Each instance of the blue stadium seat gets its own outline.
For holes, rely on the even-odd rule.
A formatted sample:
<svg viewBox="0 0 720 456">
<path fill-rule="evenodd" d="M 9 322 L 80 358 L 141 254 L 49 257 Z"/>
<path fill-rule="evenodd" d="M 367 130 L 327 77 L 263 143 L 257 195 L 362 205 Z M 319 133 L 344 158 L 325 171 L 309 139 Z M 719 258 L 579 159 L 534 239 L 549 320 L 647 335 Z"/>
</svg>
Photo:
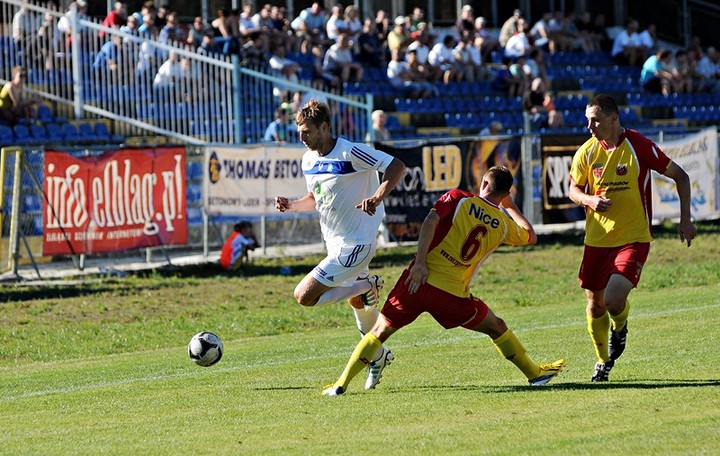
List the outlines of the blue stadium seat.
<svg viewBox="0 0 720 456">
<path fill-rule="evenodd" d="M 58 124 L 50 123 L 45 125 L 45 126 L 49 140 L 55 142 L 63 142 L 63 134 L 61 128 Z"/>
<path fill-rule="evenodd" d="M 86 142 L 93 142 L 99 140 L 91 124 L 84 122 L 78 124 L 78 131 L 81 141 Z"/>
<path fill-rule="evenodd" d="M 64 140 L 70 142 L 77 142 L 81 140 L 80 134 L 76 126 L 70 123 L 66 123 L 61 126 L 61 130 L 62 134 Z"/>
<path fill-rule="evenodd" d="M 3 146 L 9 146 L 14 144 L 14 134 L 12 128 L 4 125 L 0 125 L 0 144 Z"/>
<path fill-rule="evenodd" d="M 36 141 L 41 142 L 48 142 L 49 138 L 47 131 L 42 124 L 33 124 L 30 128 L 30 134 Z"/>
<path fill-rule="evenodd" d="M 28 145 L 37 144 L 37 142 L 30 134 L 30 130 L 26 125 L 22 124 L 16 124 L 13 128 L 15 139 L 15 143 L 19 145 Z"/>
<path fill-rule="evenodd" d="M 50 109 L 47 105 L 41 104 L 40 103 L 37 107 L 37 118 L 42 122 L 52 122 L 54 119 L 52 113 Z"/>
</svg>

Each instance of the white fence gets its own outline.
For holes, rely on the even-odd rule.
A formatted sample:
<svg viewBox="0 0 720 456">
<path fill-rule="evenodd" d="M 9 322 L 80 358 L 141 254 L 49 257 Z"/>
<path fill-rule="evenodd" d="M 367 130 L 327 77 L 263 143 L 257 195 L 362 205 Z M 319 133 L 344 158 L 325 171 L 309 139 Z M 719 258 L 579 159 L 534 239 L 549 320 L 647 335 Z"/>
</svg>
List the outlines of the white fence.
<svg viewBox="0 0 720 456">
<path fill-rule="evenodd" d="M 51 10 L 37 4 L 16 0 L 0 0 L 0 31 L 0 82 L 9 81 L 13 66 L 22 65 L 28 69 L 27 92 L 41 97 L 57 107 L 56 111 L 67 112 L 74 118 L 93 116 L 113 119 L 116 133 L 123 135 L 158 134 L 186 144 L 218 143 L 237 144 L 260 142 L 266 126 L 274 119 L 274 112 L 281 102 L 279 95 L 298 93 L 325 98 L 337 114 L 333 120 L 334 133 L 355 141 L 364 141 L 373 108 L 373 96 L 345 97 L 316 91 L 302 83 L 293 83 L 259 68 L 253 69 L 241 66 L 237 55 L 201 54 L 192 47 L 178 42 L 160 42 L 152 37 L 105 27 L 78 12 L 73 2 L 68 12 Z M 170 71 L 158 71 L 163 65 Z"/>
</svg>

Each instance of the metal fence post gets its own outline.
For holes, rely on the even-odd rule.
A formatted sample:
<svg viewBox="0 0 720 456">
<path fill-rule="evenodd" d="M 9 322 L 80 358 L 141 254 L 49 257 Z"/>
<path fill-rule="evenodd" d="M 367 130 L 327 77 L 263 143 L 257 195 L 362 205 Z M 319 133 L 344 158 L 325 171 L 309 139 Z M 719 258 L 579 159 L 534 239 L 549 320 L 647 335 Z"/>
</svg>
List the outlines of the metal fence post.
<svg viewBox="0 0 720 456">
<path fill-rule="evenodd" d="M 243 117 L 241 100 L 242 92 L 242 85 L 240 69 L 240 64 L 239 55 L 233 54 L 231 60 L 233 64 L 233 69 L 232 84 L 233 88 L 232 93 L 233 117 L 233 121 L 235 144 L 244 144 Z"/>
<path fill-rule="evenodd" d="M 523 192 L 522 211 L 525 216 L 531 223 L 535 223 L 535 213 L 533 201 L 533 190 L 532 161 L 533 163 L 531 124 L 530 117 L 527 112 L 523 112 L 523 133 L 521 141 L 521 160 L 522 180 Z"/>
<path fill-rule="evenodd" d="M 71 22 L 72 26 L 71 35 L 71 56 L 73 80 L 73 86 L 74 114 L 76 119 L 82 118 L 83 113 L 83 78 L 81 66 L 82 64 L 82 58 L 80 44 L 81 35 L 78 30 L 80 22 L 78 16 L 78 9 L 74 1 L 71 5 Z"/>
<path fill-rule="evenodd" d="M 10 234 L 9 232 L 10 243 L 9 256 L 10 268 L 14 275 L 18 276 L 19 256 L 19 228 L 20 206 L 20 197 L 22 178 L 22 166 L 23 154 L 21 149 L 15 149 L 15 155 L 14 178 L 13 184 L 12 207 L 11 213 Z"/>
</svg>

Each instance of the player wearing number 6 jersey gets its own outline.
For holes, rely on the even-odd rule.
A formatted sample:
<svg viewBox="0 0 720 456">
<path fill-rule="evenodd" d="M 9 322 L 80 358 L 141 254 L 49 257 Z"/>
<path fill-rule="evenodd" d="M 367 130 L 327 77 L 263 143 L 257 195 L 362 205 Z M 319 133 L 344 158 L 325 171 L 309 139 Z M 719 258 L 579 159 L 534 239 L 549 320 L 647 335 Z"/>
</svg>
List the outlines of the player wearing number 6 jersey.
<svg viewBox="0 0 720 456">
<path fill-rule="evenodd" d="M 427 216 L 420 230 L 416 257 L 397 282 L 387 299 L 376 324 L 356 347 L 339 379 L 322 392 L 328 396 L 337 396 L 345 392 L 351 379 L 369 363 L 380 345 L 399 329 L 411 323 L 423 312 L 428 312 L 446 329 L 461 327 L 489 335 L 500 353 L 519 368 L 533 386 L 546 384 L 564 368 L 564 359 L 551 364 L 536 364 L 528 355 L 523 345 L 503 321 L 492 312 L 484 302 L 470 293 L 470 283 L 477 268 L 502 244 L 517 246 L 534 244 L 537 238 L 531 225 L 509 196 L 514 177 L 506 167 L 493 167 L 484 175 L 479 196 L 460 190 L 451 190 L 441 197 Z"/>
</svg>

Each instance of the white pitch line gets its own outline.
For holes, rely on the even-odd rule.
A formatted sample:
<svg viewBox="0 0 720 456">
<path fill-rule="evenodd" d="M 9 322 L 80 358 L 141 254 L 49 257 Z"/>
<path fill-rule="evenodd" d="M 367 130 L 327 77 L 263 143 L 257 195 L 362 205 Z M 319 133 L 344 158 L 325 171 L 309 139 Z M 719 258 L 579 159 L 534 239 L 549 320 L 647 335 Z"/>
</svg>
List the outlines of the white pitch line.
<svg viewBox="0 0 720 456">
<path fill-rule="evenodd" d="M 154 375 L 142 377 L 122 379 L 114 381 L 28 392 L 14 396 L 4 396 L 0 398 L 0 402 L 8 402 L 31 398 L 56 394 L 68 394 L 90 390 L 144 382 L 148 382 L 200 375 L 206 371 L 195 371 L 172 374 Z M 215 374 L 219 372 L 231 372 L 240 370 L 313 361 L 338 356 L 347 356 L 347 350 L 342 350 L 331 355 L 315 356 L 257 363 L 248 365 L 218 368 L 214 367 L 210 373 Z M 437 338 L 413 342 L 409 344 L 393 345 L 398 348 L 411 348 L 419 346 L 430 346 L 458 342 L 478 338 L 475 333 L 465 331 L 454 337 L 438 339 Z M 632 319 L 643 318 L 650 318 L 686 312 L 708 310 L 720 307 L 720 302 L 698 307 L 670 309 L 662 311 L 646 313 L 639 312 Z M 532 327 L 512 330 L 517 333 L 525 333 L 545 330 L 567 328 L 577 326 L 578 322 L 574 321 L 570 323 Z"/>
</svg>

